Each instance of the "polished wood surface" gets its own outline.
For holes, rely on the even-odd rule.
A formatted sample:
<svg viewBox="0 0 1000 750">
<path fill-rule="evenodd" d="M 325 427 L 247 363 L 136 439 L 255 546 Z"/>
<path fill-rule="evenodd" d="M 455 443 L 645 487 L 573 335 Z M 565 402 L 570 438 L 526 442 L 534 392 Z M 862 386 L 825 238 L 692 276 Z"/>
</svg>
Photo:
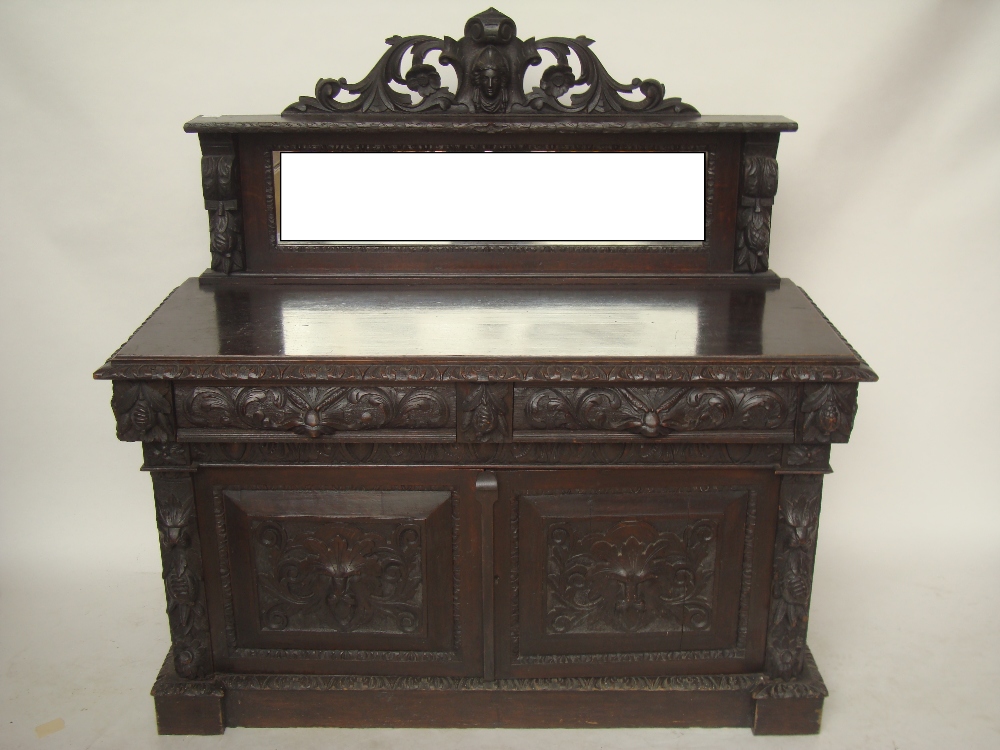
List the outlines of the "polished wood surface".
<svg viewBox="0 0 1000 750">
<path fill-rule="evenodd" d="M 197 118 L 184 127 L 198 135 L 212 270 L 179 286 L 96 374 L 111 381 L 118 439 L 142 443 L 145 470 L 151 474 L 172 648 L 152 691 L 160 733 L 221 733 L 226 726 L 493 727 L 749 726 L 761 734 L 817 733 L 826 689 L 806 644 L 822 489 L 833 444 L 847 442 L 854 426 L 859 383 L 878 379 L 800 288 L 769 270 L 772 211 L 778 189 L 778 137 L 798 127 L 784 117 L 706 117 L 653 78 L 612 78 L 584 37 L 519 37 L 513 20 L 492 8 L 469 18 L 462 37 L 394 36 L 362 81 L 325 77 L 278 116 Z M 279 243 L 274 152 L 704 152 L 704 241 L 562 245 L 540 242 L 348 245 Z M 525 191 L 498 190 L 489 173 L 443 168 L 415 174 L 384 173 L 384 211 L 402 212 L 410 221 L 449 222 L 449 192 L 473 195 L 475 237 L 496 236 L 523 211 L 540 211 L 553 229 L 601 217 L 592 174 L 533 168 L 517 175 Z M 556 56 L 529 92 L 525 70 L 542 62 L 539 49 Z M 659 215 L 618 215 L 604 218 L 655 228 Z M 441 85 L 441 63 L 457 75 L 455 90 Z"/>
<path fill-rule="evenodd" d="M 779 288 L 698 286 L 642 290 L 489 287 L 377 288 L 245 284 L 225 286 L 201 285 L 194 278 L 181 285 L 109 361 L 114 362 L 153 362 L 175 360 L 305 359 L 388 360 L 457 358 L 575 360 L 690 359 L 694 360 L 807 361 L 853 364 L 861 362 L 799 287 L 784 278 Z"/>
</svg>

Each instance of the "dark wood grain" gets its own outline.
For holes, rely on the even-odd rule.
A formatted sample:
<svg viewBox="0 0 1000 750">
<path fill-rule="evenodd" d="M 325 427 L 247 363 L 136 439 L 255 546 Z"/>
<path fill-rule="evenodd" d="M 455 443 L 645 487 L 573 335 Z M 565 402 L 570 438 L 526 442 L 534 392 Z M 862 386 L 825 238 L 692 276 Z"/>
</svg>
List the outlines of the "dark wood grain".
<svg viewBox="0 0 1000 750">
<path fill-rule="evenodd" d="M 457 727 L 628 727 L 745 726 L 760 734 L 816 733 L 827 691 L 806 643 L 823 477 L 830 469 L 831 445 L 848 441 L 856 422 L 858 385 L 878 378 L 801 289 L 770 271 L 780 134 L 798 128 L 787 118 L 703 116 L 654 79 L 616 81 L 583 37 L 519 38 L 513 20 L 492 7 L 468 19 L 462 36 L 393 36 L 369 74 L 356 83 L 325 77 L 280 116 L 199 117 L 185 125 L 202 143 L 201 190 L 209 220 L 211 270 L 180 285 L 96 374 L 113 382 L 112 406 L 119 440 L 140 442 L 153 483 L 171 646 L 152 691 L 160 734 L 215 734 L 230 726 Z M 706 154 L 703 242 L 592 243 L 304 244 L 278 241 L 275 153 L 286 152 L 693 152 Z M 495 195 L 488 175 L 385 174 L 385 211 L 408 211 L 415 221 L 448 221 L 448 191 L 482 195 L 482 221 L 505 222 L 529 205 L 558 221 L 588 220 L 603 210 L 584 174 L 524 174 L 524 195 Z M 555 56 L 531 91 L 524 91 L 525 69 L 542 63 L 540 51 Z M 441 65 L 450 65 L 459 81 L 453 92 L 441 86 Z M 782 190 L 799 189 L 808 176 L 784 174 Z M 656 222 L 656 217 L 615 216 L 614 220 Z"/>
<path fill-rule="evenodd" d="M 739 382 L 868 381 L 876 377 L 796 285 L 784 279 L 779 289 L 720 288 L 712 286 L 638 291 L 584 290 L 567 287 L 542 289 L 462 288 L 415 289 L 258 285 L 236 287 L 201 286 L 192 278 L 179 287 L 95 376 L 110 379 L 256 380 L 427 381 L 686 381 Z M 758 316 L 743 315 L 751 299 L 756 301 Z"/>
</svg>

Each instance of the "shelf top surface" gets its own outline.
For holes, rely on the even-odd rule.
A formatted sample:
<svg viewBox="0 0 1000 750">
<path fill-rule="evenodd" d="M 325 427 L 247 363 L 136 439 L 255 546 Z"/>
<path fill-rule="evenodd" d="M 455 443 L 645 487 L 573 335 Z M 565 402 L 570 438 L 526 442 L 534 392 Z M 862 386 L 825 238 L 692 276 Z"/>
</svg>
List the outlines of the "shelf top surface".
<svg viewBox="0 0 1000 750">
<path fill-rule="evenodd" d="M 770 364 L 826 365 L 863 371 L 854 375 L 824 379 L 871 380 L 875 377 L 799 287 L 784 279 L 778 288 L 697 285 L 649 289 L 605 289 L 558 287 L 359 287 L 252 283 L 208 285 L 191 278 L 175 290 L 97 374 L 104 378 L 128 377 L 128 365 L 164 366 L 155 377 L 183 377 L 196 371 L 168 365 L 228 363 L 287 364 L 295 362 L 368 362 L 405 367 L 407 363 L 534 363 L 555 366 L 574 363 L 701 363 L 731 366 Z"/>
</svg>

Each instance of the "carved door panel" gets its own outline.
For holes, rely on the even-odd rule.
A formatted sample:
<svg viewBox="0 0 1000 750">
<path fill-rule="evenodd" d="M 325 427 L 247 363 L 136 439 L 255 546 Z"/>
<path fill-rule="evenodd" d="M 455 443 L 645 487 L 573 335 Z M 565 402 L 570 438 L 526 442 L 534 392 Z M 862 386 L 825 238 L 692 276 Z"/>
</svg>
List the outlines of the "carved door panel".
<svg viewBox="0 0 1000 750">
<path fill-rule="evenodd" d="M 752 671 L 762 667 L 777 486 L 773 473 L 735 470 L 636 469 L 632 470 L 527 471 L 499 475 L 500 501 L 495 515 L 496 631 L 498 674 L 517 677 L 631 675 Z"/>
<path fill-rule="evenodd" d="M 272 468 L 206 469 L 198 473 L 196 494 L 209 553 L 206 558 L 210 618 L 217 669 L 236 671 L 452 675 L 481 674 L 481 578 L 472 490 L 475 472 L 434 469 L 362 469 L 301 467 L 293 469 Z"/>
</svg>

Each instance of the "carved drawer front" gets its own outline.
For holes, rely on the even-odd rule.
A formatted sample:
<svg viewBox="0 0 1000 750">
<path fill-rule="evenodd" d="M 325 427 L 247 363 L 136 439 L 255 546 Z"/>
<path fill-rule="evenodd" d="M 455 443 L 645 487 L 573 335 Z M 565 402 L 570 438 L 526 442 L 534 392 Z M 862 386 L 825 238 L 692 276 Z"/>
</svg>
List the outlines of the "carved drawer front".
<svg viewBox="0 0 1000 750">
<path fill-rule="evenodd" d="M 514 393 L 514 440 L 522 442 L 564 440 L 582 441 L 679 440 L 746 442 L 752 440 L 772 442 L 791 442 L 794 437 L 796 392 L 793 386 L 753 386 L 715 387 L 711 386 L 615 387 L 594 386 L 590 387 L 516 387 Z"/>
<path fill-rule="evenodd" d="M 450 472 L 464 480 L 451 489 L 445 481 L 422 490 L 420 471 L 413 471 L 408 488 L 400 489 L 390 469 L 384 482 L 388 489 L 357 489 L 358 485 L 378 486 L 378 469 L 339 475 L 328 470 L 298 469 L 290 472 L 246 470 L 241 482 L 200 480 L 202 504 L 211 503 L 214 544 L 205 564 L 219 572 L 209 577 L 209 602 L 217 663 L 235 671 L 462 674 L 481 667 L 481 660 L 469 656 L 479 648 L 480 619 L 470 612 L 478 605 L 478 585 L 465 589 L 469 581 L 478 582 L 475 558 L 460 560 L 461 551 L 472 544 L 460 538 L 460 527 L 471 528 L 467 515 L 465 476 L 474 472 Z M 240 470 L 220 470 L 228 478 L 240 477 Z"/>
<path fill-rule="evenodd" d="M 343 385 L 207 386 L 180 383 L 175 388 L 178 439 L 184 441 L 254 441 L 315 440 L 345 442 L 404 442 L 411 441 L 454 442 L 456 438 L 455 390 L 453 386 L 349 386 Z"/>
<path fill-rule="evenodd" d="M 773 489 L 766 483 L 730 482 L 722 471 L 711 485 L 633 486 L 596 492 L 561 490 L 535 493 L 529 488 L 512 498 L 510 510 L 510 638 L 507 670 L 513 675 L 570 675 L 703 673 L 746 668 L 761 662 L 766 604 L 766 562 L 754 548 L 760 543 L 762 506 L 773 505 Z M 773 520 L 764 520 L 764 536 L 773 539 Z M 581 489 L 588 487 L 585 477 L 579 477 Z"/>
</svg>

